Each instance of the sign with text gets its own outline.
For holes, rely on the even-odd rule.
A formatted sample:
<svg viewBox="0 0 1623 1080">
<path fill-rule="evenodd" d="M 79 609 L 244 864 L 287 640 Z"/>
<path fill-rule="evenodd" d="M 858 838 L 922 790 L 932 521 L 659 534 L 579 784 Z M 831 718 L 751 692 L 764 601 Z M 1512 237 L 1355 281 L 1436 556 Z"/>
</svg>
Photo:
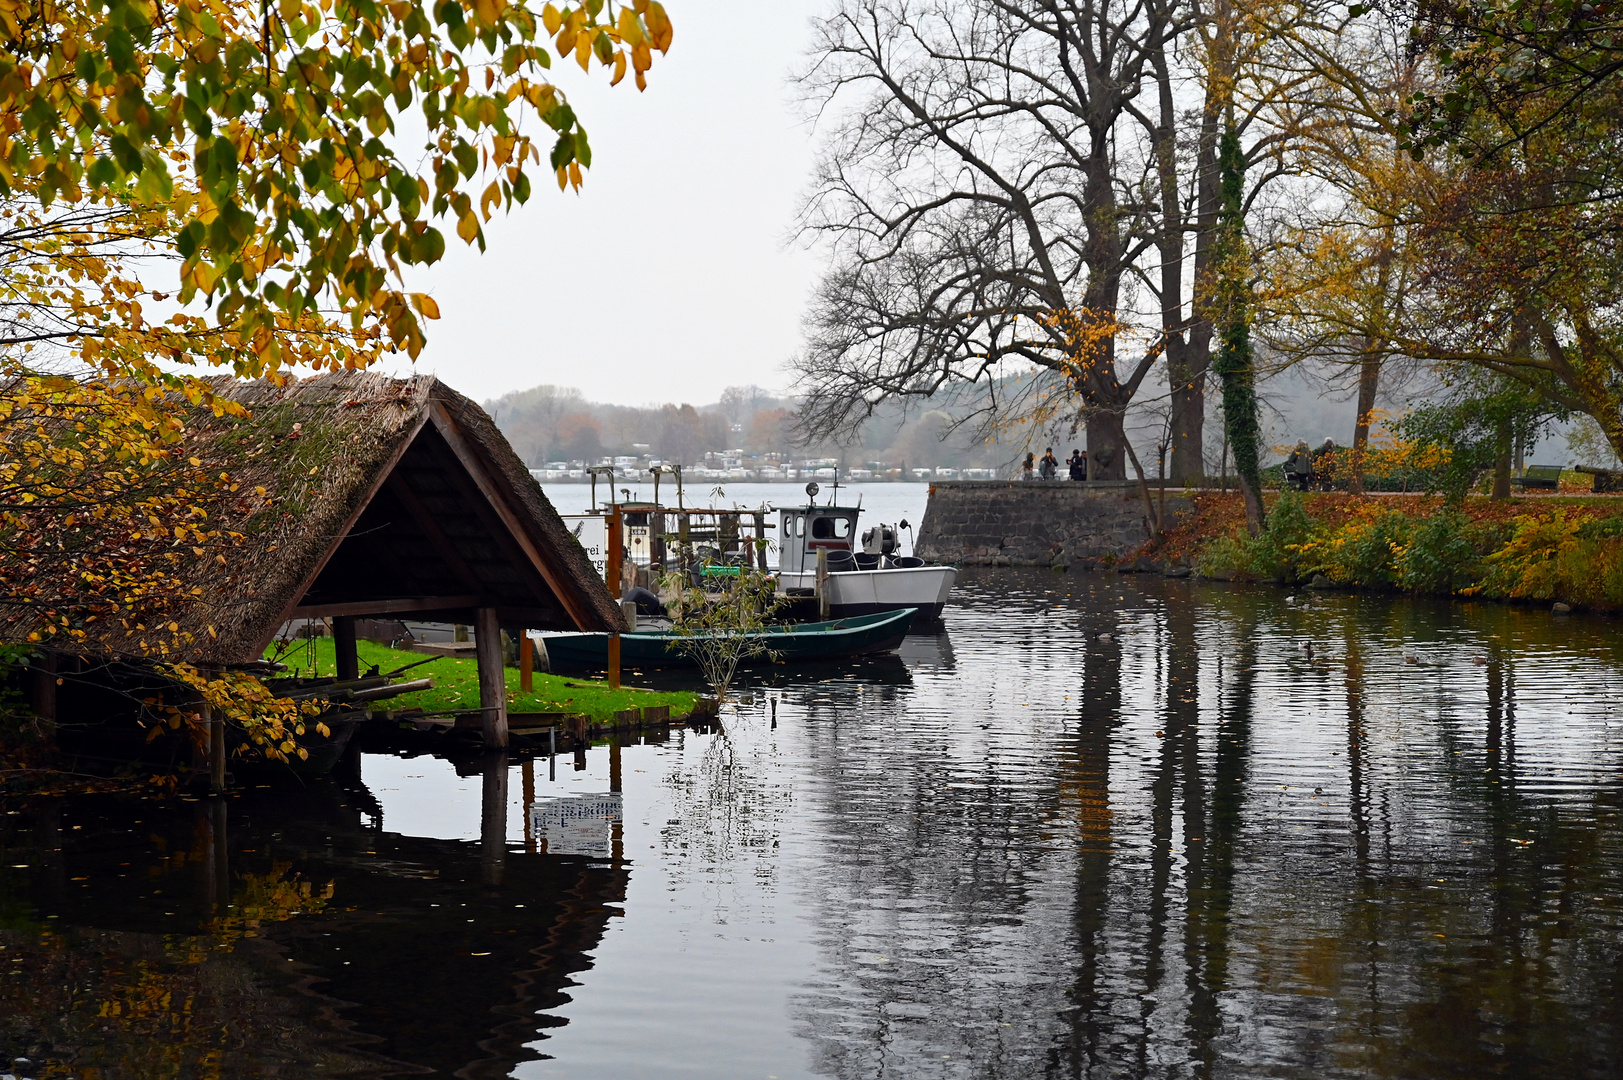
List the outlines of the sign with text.
<svg viewBox="0 0 1623 1080">
<path fill-rule="evenodd" d="M 545 853 L 611 858 L 613 829 L 622 819 L 623 798 L 618 792 L 542 799 L 532 804 L 530 811 L 531 832 Z"/>
<path fill-rule="evenodd" d="M 607 522 L 605 517 L 598 515 L 561 515 L 563 522 L 572 535 L 579 541 L 596 569 L 601 575 L 606 568 L 607 534 Z"/>
</svg>

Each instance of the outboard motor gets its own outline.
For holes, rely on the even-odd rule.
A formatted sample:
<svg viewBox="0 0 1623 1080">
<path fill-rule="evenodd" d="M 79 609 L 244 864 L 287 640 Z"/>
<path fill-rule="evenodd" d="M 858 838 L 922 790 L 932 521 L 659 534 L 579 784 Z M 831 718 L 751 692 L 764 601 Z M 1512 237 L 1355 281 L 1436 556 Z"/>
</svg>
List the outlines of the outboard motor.
<svg viewBox="0 0 1623 1080">
<path fill-rule="evenodd" d="M 899 546 L 896 529 L 889 525 L 881 524 L 863 531 L 861 539 L 863 553 L 878 556 L 889 556 L 898 550 Z"/>
</svg>

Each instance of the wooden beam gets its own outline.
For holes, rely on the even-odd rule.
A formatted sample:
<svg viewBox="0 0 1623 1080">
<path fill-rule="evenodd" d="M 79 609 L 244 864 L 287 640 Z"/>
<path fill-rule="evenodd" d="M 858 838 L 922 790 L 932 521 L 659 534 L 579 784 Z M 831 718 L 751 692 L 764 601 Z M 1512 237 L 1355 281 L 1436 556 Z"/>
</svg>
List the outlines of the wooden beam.
<svg viewBox="0 0 1623 1080">
<path fill-rule="evenodd" d="M 479 595 L 466 595 L 409 597 L 312 605 L 305 607 L 296 607 L 287 614 L 288 619 L 358 616 L 364 617 L 409 612 L 468 610 L 478 607 L 482 600 Z"/>
<path fill-rule="evenodd" d="M 359 677 L 359 661 L 356 638 L 356 620 L 354 616 L 335 616 L 333 620 L 333 631 L 336 660 L 336 676 L 340 681 L 353 680 Z"/>
<path fill-rule="evenodd" d="M 478 674 L 483 736 L 485 746 L 490 749 L 505 749 L 508 744 L 508 733 L 504 662 L 500 638 L 500 626 L 495 608 L 482 606 L 476 611 L 475 628 L 475 648 Z"/>
<path fill-rule="evenodd" d="M 579 595 L 574 582 L 560 575 L 545 557 L 514 510 L 509 506 L 481 461 L 442 403 L 432 402 L 430 413 L 438 430 L 515 540 L 579 629 L 594 629 L 598 621 Z"/>
</svg>

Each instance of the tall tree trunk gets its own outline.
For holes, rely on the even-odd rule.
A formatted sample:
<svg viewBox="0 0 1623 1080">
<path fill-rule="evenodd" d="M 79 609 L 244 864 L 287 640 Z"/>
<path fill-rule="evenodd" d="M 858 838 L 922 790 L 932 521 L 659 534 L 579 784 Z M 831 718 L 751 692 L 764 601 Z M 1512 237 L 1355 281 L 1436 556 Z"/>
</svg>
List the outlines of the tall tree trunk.
<svg viewBox="0 0 1623 1080">
<path fill-rule="evenodd" d="M 1122 480 L 1126 478 L 1127 455 L 1123 451 L 1120 418 L 1102 410 L 1089 411 L 1086 421 L 1087 444 L 1089 461 L 1088 479 L 1093 480 Z"/>
<path fill-rule="evenodd" d="M 1205 476 L 1203 449 L 1205 408 L 1204 386 L 1209 360 L 1209 335 L 1204 335 L 1201 349 L 1182 339 L 1167 342 L 1167 366 L 1170 389 L 1171 424 L 1170 437 L 1170 478 L 1173 483 L 1183 486 L 1197 486 Z"/>
<path fill-rule="evenodd" d="M 1185 302 L 1186 220 L 1180 180 L 1177 138 L 1178 107 L 1166 35 L 1158 38 L 1150 50 L 1160 111 L 1152 133 L 1159 186 L 1160 218 L 1156 243 L 1161 257 L 1157 296 L 1160 306 L 1170 400 L 1171 480 L 1188 487 L 1204 478 L 1204 379 L 1209 363 L 1209 349 L 1191 349 Z M 1172 34 L 1172 19 L 1162 25 Z M 1199 194 L 1195 199 L 1198 214 Z"/>
<path fill-rule="evenodd" d="M 1497 439 L 1494 478 L 1491 496 L 1492 500 L 1507 500 L 1511 497 L 1512 451 L 1512 437 L 1509 422 L 1501 422 L 1497 435 Z"/>
<path fill-rule="evenodd" d="M 1221 346 L 1213 366 L 1222 379 L 1225 421 L 1229 442 L 1233 450 L 1239 486 L 1244 496 L 1248 533 L 1259 536 L 1266 522 L 1260 475 L 1260 436 L 1255 384 L 1254 355 L 1249 334 L 1249 299 L 1248 262 L 1244 246 L 1242 198 L 1244 161 L 1236 132 L 1231 124 L 1225 131 L 1219 150 L 1222 208 L 1220 253 L 1216 258 L 1217 287 L 1221 313 Z"/>
<path fill-rule="evenodd" d="M 1366 340 L 1363 358 L 1360 365 L 1357 398 L 1357 412 L 1352 447 L 1352 459 L 1350 464 L 1349 491 L 1360 495 L 1364 490 L 1364 470 L 1369 438 L 1371 412 L 1373 411 L 1379 384 L 1380 360 Z"/>
</svg>

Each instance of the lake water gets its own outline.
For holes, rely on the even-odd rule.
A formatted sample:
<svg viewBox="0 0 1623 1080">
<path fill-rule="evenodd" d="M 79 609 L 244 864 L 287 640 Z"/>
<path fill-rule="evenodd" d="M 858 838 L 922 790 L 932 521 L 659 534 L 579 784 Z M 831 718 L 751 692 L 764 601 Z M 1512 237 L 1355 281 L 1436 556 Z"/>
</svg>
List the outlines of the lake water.
<svg viewBox="0 0 1623 1080">
<path fill-rule="evenodd" d="M 1623 1057 L 1623 638 L 1617 622 L 1518 608 L 1278 590 L 1108 574 L 966 569 L 940 636 L 910 638 L 898 657 L 850 668 L 764 671 L 719 731 L 530 762 L 364 756 L 358 781 L 238 790 L 226 799 L 43 798 L 5 803 L 0 836 L 0 1053 L 32 1053 L 50 1077 L 446 1076 L 485 1078 L 1617 1077 Z"/>
</svg>

